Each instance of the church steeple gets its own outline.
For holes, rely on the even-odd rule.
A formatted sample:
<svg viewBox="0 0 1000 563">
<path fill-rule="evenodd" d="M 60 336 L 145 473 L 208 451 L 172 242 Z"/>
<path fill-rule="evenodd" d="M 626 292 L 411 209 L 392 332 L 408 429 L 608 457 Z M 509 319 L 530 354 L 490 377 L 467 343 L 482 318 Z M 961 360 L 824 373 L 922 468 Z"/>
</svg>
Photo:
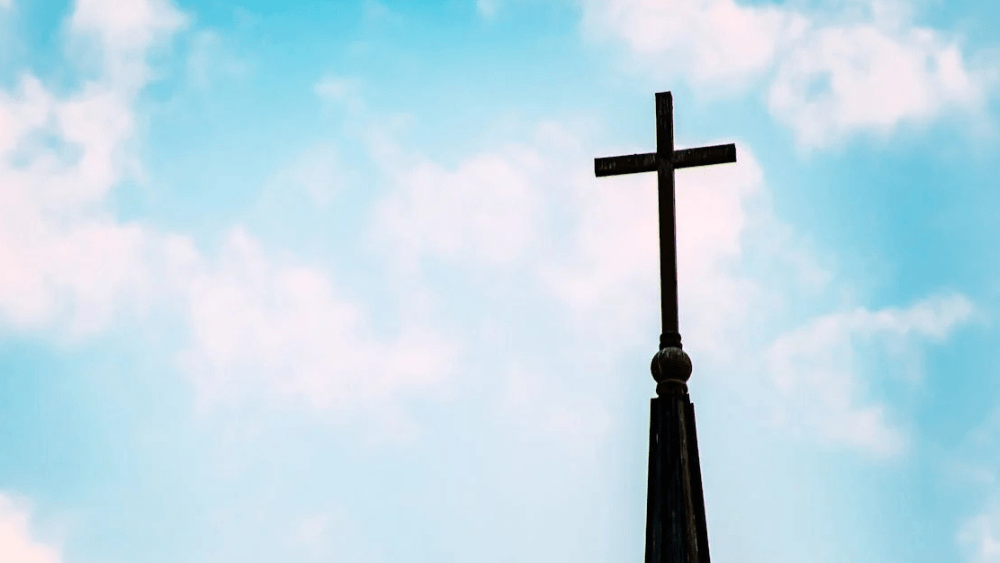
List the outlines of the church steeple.
<svg viewBox="0 0 1000 563">
<path fill-rule="evenodd" d="M 678 346 L 662 348 L 653 358 L 651 369 L 657 383 L 656 390 L 658 396 L 651 400 L 648 483 L 645 563 L 710 563 L 706 519 L 696 432 L 694 408 L 688 393 L 687 382 L 692 370 L 691 358 Z"/>
<path fill-rule="evenodd" d="M 687 383 L 692 371 L 691 360 L 682 348 L 678 320 L 674 179 L 674 169 L 732 162 L 736 161 L 735 144 L 676 150 L 673 146 L 672 96 L 670 92 L 656 93 L 656 117 L 657 151 L 650 153 L 595 159 L 595 174 L 599 176 L 657 171 L 661 294 L 661 332 L 659 350 L 653 357 L 651 369 L 655 380 L 657 397 L 651 399 L 651 411 L 645 563 L 709 563 L 708 538 L 693 406 L 689 397 Z"/>
</svg>

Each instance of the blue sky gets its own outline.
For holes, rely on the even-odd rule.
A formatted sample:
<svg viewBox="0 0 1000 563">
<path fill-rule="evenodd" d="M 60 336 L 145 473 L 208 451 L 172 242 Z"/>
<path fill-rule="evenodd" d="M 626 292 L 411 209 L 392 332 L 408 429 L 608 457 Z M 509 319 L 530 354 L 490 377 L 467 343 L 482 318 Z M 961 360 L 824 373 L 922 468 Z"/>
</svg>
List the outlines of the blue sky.
<svg viewBox="0 0 1000 563">
<path fill-rule="evenodd" d="M 678 147 L 736 142 L 738 164 L 678 172 L 678 246 L 681 330 L 691 358 L 712 555 L 717 562 L 1000 562 L 1000 185 L 998 4 L 983 1 L 495 0 L 304 2 L 126 0 L 0 1 L 0 562 L 109 563 L 639 561 L 643 551 L 650 358 L 659 338 L 655 177 L 593 178 L 593 157 L 654 150 L 653 93 L 673 91 Z"/>
</svg>

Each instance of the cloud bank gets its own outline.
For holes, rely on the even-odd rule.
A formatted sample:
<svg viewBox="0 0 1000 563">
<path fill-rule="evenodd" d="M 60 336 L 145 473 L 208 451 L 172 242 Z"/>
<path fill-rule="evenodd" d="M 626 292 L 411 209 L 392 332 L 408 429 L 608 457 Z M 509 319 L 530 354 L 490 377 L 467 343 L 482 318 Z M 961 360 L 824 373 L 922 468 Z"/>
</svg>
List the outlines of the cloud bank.
<svg viewBox="0 0 1000 563">
<path fill-rule="evenodd" d="M 6 563 L 61 563 L 63 560 L 61 552 L 58 548 L 38 540 L 32 532 L 31 514 L 23 502 L 15 500 L 0 491 L 0 559 Z"/>
<path fill-rule="evenodd" d="M 706 94 L 743 91 L 759 84 L 767 91 L 766 102 L 773 116 L 791 128 L 800 146 L 807 148 L 826 147 L 860 131 L 886 135 L 904 124 L 921 124 L 948 111 L 975 112 L 981 110 L 995 71 L 971 63 L 959 40 L 933 29 L 911 25 L 896 3 L 874 3 L 840 16 L 809 13 L 781 6 L 741 4 L 732 0 L 582 0 L 583 26 L 587 36 L 624 45 L 630 61 L 644 72 L 684 76 Z"/>
<path fill-rule="evenodd" d="M 142 175 L 134 150 L 138 97 L 153 76 L 148 61 L 153 51 L 182 29 L 188 18 L 166 1 L 138 0 L 128 3 L 81 0 L 69 18 L 69 45 L 87 47 L 99 62 L 97 74 L 67 94 L 56 94 L 31 74 L 25 74 L 13 92 L 0 92 L 0 264 L 0 325 L 9 331 L 79 342 L 108 328 L 114 322 L 138 322 L 158 309 L 180 314 L 191 335 L 178 361 L 197 386 L 203 405 L 239 397 L 268 395 L 320 410 L 356 414 L 383 408 L 402 390 L 438 385 L 451 371 L 453 347 L 445 338 L 422 326 L 405 326 L 396 338 L 380 338 L 368 327 L 364 307 L 339 297 L 327 273 L 268 256 L 250 233 L 234 225 L 217 257 L 206 257 L 185 234 L 159 231 L 139 221 L 120 222 L 108 207 L 109 194 L 124 181 Z"/>
</svg>

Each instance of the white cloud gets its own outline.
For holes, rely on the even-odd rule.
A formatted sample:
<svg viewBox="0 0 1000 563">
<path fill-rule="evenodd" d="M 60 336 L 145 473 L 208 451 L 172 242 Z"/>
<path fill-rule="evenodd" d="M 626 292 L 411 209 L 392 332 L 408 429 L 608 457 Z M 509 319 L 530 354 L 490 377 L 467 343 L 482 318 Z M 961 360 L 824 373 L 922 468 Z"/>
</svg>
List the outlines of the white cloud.
<svg viewBox="0 0 1000 563">
<path fill-rule="evenodd" d="M 972 306 L 964 296 L 930 297 L 904 309 L 824 309 L 822 297 L 831 290 L 832 274 L 817 266 L 817 258 L 798 234 L 771 215 L 762 173 L 750 148 L 740 143 L 738 164 L 677 172 L 677 233 L 681 328 L 686 347 L 713 370 L 727 373 L 727 386 L 748 389 L 742 398 L 779 414 L 780 427 L 819 442 L 884 457 L 902 452 L 906 441 L 905 431 L 893 424 L 891 408 L 867 395 L 865 385 L 881 375 L 870 368 L 889 358 L 904 386 L 919 384 L 922 345 L 945 339 L 953 329 L 970 318 Z M 572 189 L 580 195 L 573 203 L 579 220 L 569 253 L 539 268 L 542 276 L 572 316 L 571 325 L 585 327 L 593 341 L 638 342 L 658 320 L 658 262 L 655 178 L 651 175 L 603 180 L 592 179 Z M 819 311 L 802 309 L 804 303 L 815 302 Z"/>
<path fill-rule="evenodd" d="M 252 72 L 252 65 L 248 62 L 239 58 L 234 52 L 228 40 L 217 32 L 209 30 L 199 30 L 193 36 L 187 62 L 187 77 L 189 82 L 196 91 L 206 94 L 215 85 L 221 81 L 238 79 L 246 76 Z"/>
<path fill-rule="evenodd" d="M 70 24 L 72 29 L 79 32 L 95 32 L 99 34 L 106 45 L 117 50 L 146 51 L 160 34 L 171 33 L 181 26 L 186 19 L 169 0 L 77 0 Z"/>
<path fill-rule="evenodd" d="M 258 243 L 242 230 L 233 230 L 217 262 L 208 263 L 190 251 L 186 274 L 192 332 L 191 347 L 182 353 L 182 363 L 192 374 L 204 402 L 215 403 L 271 395 L 341 415 L 386 405 L 403 390 L 438 385 L 452 372 L 453 347 L 447 340 L 423 327 L 405 327 L 395 339 L 378 341 L 359 307 L 335 295 L 327 277 L 312 269 L 277 264 L 264 255 Z"/>
<path fill-rule="evenodd" d="M 319 207 L 326 207 L 332 202 L 337 190 L 347 183 L 348 173 L 340 164 L 339 151 L 332 145 L 325 143 L 318 143 L 302 152 L 287 169 L 280 172 L 265 185 L 257 206 L 265 210 L 270 206 L 278 205 L 278 201 L 291 195 L 296 196 L 304 195 L 314 204 Z"/>
<path fill-rule="evenodd" d="M 499 0 L 476 0 L 476 8 L 479 15 L 485 19 L 489 20 L 494 18 L 497 12 L 499 5 Z"/>
<path fill-rule="evenodd" d="M 959 47 L 929 29 L 900 30 L 892 35 L 872 24 L 821 28 L 809 34 L 808 38 L 781 60 L 769 93 L 769 106 L 775 115 L 794 129 L 800 142 L 807 146 L 821 146 L 854 130 L 870 130 L 884 134 L 891 132 L 896 125 L 905 121 L 919 122 L 939 114 L 947 108 L 976 108 L 983 102 L 983 84 L 967 67 Z"/>
<path fill-rule="evenodd" d="M 971 303 L 961 295 L 925 299 L 905 309 L 886 309 L 871 311 L 863 308 L 820 316 L 800 327 L 779 335 L 767 350 L 767 364 L 772 384 L 777 391 L 780 412 L 789 425 L 814 435 L 824 442 L 853 447 L 881 456 L 893 456 L 905 448 L 905 435 L 887 419 L 887 406 L 865 397 L 864 381 L 875 376 L 865 366 L 873 359 L 862 356 L 861 345 L 874 344 L 879 355 L 890 355 L 896 369 L 918 369 L 920 363 L 914 363 L 914 357 L 919 355 L 919 344 L 926 340 L 940 341 L 973 313 Z M 916 374 L 904 374 L 905 379 L 914 380 Z"/>
<path fill-rule="evenodd" d="M 783 428 L 819 442 L 887 457 L 903 451 L 907 438 L 903 429 L 894 424 L 891 408 L 866 394 L 865 383 L 877 376 L 868 367 L 887 357 L 894 362 L 905 385 L 918 384 L 921 346 L 944 339 L 971 315 L 971 303 L 962 295 L 922 300 L 905 309 L 788 312 L 790 299 L 824 294 L 832 279 L 793 230 L 770 215 L 762 172 L 750 148 L 740 143 L 738 164 L 680 171 L 676 199 L 682 329 L 688 348 L 714 364 L 738 368 L 742 382 L 763 390 L 764 403 L 783 417 Z M 658 299 L 658 262 L 655 178 L 651 175 L 600 180 L 590 177 L 587 153 L 573 140 L 554 155 L 530 148 L 531 158 L 502 160 L 506 173 L 492 175 L 525 192 L 538 210 L 523 214 L 520 220 L 541 216 L 547 203 L 567 210 L 576 221 L 569 237 L 555 226 L 539 224 L 531 229 L 532 244 L 548 251 L 532 257 L 531 265 L 570 315 L 570 326 L 584 327 L 595 346 L 613 334 L 616 342 L 634 341 L 655 322 Z M 460 164 L 450 178 L 441 166 L 421 164 L 438 173 L 402 185 L 404 190 L 390 196 L 398 225 L 382 215 L 380 225 L 399 230 L 395 244 L 408 245 L 411 261 L 428 255 L 475 262 L 491 257 L 482 242 L 503 241 L 512 249 L 523 248 L 516 237 L 505 240 L 499 230 L 479 240 L 473 227 L 451 217 L 462 210 L 476 218 L 477 203 L 461 196 L 490 198 L 467 182 L 452 180 L 469 175 L 462 171 L 483 158 L 478 156 Z M 512 412 L 530 410 L 539 391 L 513 370 L 503 402 Z M 535 414 L 539 423 L 559 433 L 559 408 Z M 553 189 L 536 173 L 540 170 L 558 170 L 562 189 Z M 564 426 L 588 428 L 572 415 L 578 408 L 565 405 Z M 764 264 L 747 269 L 747 245 Z M 514 250 L 497 265 L 510 266 Z M 566 239 L 570 245 L 547 239 L 548 235 Z M 448 192 L 455 186 L 464 190 L 458 195 Z M 482 214 L 499 208 L 489 204 Z"/>
<path fill-rule="evenodd" d="M 302 520 L 295 531 L 294 537 L 295 541 L 313 552 L 319 552 L 330 535 L 331 521 L 333 517 L 329 514 L 317 514 Z"/>
<path fill-rule="evenodd" d="M 781 49 L 804 29 L 808 22 L 797 14 L 774 7 L 744 7 L 731 0 L 582 0 L 584 7 L 584 27 L 587 32 L 599 38 L 623 41 L 638 58 L 651 66 L 666 65 L 666 70 L 688 74 L 695 82 L 717 85 L 743 83 L 768 69 Z"/>
<path fill-rule="evenodd" d="M 39 329 L 57 320 L 64 321 L 67 336 L 80 336 L 89 334 L 106 326 L 127 291 L 140 282 L 140 254 L 144 240 L 143 230 L 133 225 L 118 225 L 104 220 L 77 225 L 60 233 L 39 233 L 27 242 L 15 245 L 9 242 L 25 233 L 4 233 L 6 241 L 0 242 L 0 260 L 5 266 L 0 281 L 0 311 L 13 326 L 23 329 Z"/>
<path fill-rule="evenodd" d="M 316 83 L 314 87 L 314 92 L 321 98 L 334 102 L 338 102 L 345 105 L 347 109 L 356 112 L 363 110 L 365 106 L 362 96 L 362 82 L 355 78 L 335 76 L 326 76 Z"/>
<path fill-rule="evenodd" d="M 1000 474 L 997 456 L 1000 439 L 1000 409 L 995 406 L 980 419 L 979 423 L 956 444 L 955 454 L 944 460 L 951 482 L 964 486 L 972 486 L 973 496 L 980 504 L 979 510 L 958 524 L 955 539 L 966 563 L 1000 563 L 1000 487 Z"/>
<path fill-rule="evenodd" d="M 414 268 L 422 257 L 432 256 L 437 258 L 495 265 L 508 264 L 519 257 L 536 236 L 539 226 L 541 201 L 537 193 L 542 157 L 534 146 L 510 146 L 498 151 L 480 153 L 449 169 L 429 159 L 419 157 L 413 164 L 389 169 L 395 188 L 379 202 L 374 227 L 375 236 L 405 268 Z"/>
<path fill-rule="evenodd" d="M 956 538 L 963 551 L 964 559 L 967 563 L 1000 563 L 1000 515 L 997 511 L 980 514 L 966 521 L 960 528 Z"/>
<path fill-rule="evenodd" d="M 0 93 L 0 177 L 0 261 L 4 265 L 0 277 L 0 320 L 19 329 L 42 329 L 57 324 L 63 327 L 64 334 L 79 335 L 103 328 L 127 294 L 141 294 L 142 263 L 148 234 L 139 224 L 118 224 L 101 206 L 108 193 L 135 166 L 126 149 L 133 132 L 133 91 L 117 84 L 109 78 L 84 84 L 80 91 L 61 97 L 50 93 L 33 75 L 24 74 L 15 92 Z"/>
<path fill-rule="evenodd" d="M 16 331 L 53 332 L 61 337 L 79 338 L 104 330 L 118 313 L 139 314 L 154 306 L 183 312 L 192 332 L 191 344 L 181 355 L 206 403 L 275 394 L 292 401 L 345 414 L 367 409 L 386 409 L 402 390 L 437 386 L 451 371 L 452 344 L 423 327 L 405 323 L 397 337 L 378 340 L 366 323 L 362 308 L 336 295 L 328 278 L 319 271 L 278 262 L 265 255 L 250 235 L 236 228 L 218 259 L 207 259 L 186 236 L 161 232 L 137 222 L 121 223 L 106 207 L 110 191 L 138 168 L 130 146 L 135 130 L 135 105 L 139 87 L 149 78 L 144 66 L 147 51 L 186 20 L 171 4 L 154 0 L 126 3 L 81 0 L 73 12 L 70 30 L 78 34 L 97 34 L 108 66 L 98 79 L 63 97 L 52 93 L 37 79 L 27 74 L 14 91 L 0 93 L 0 323 Z M 330 152 L 321 148 L 301 161 L 288 176 L 318 202 L 329 200 L 337 171 L 330 169 Z"/>
<path fill-rule="evenodd" d="M 861 14 L 849 14 L 837 20 L 777 6 L 742 5 L 730 0 L 584 0 L 584 27 L 592 36 L 622 41 L 644 71 L 685 75 L 707 93 L 743 89 L 758 79 L 768 83 L 768 105 L 773 114 L 793 129 L 799 144 L 807 148 L 829 145 L 856 131 L 889 132 L 902 123 L 924 121 L 950 109 L 975 111 L 983 105 L 989 74 L 970 67 L 957 41 L 931 29 L 907 25 L 903 10 L 894 3 L 875 3 Z"/>
<path fill-rule="evenodd" d="M 99 331 L 126 302 L 165 289 L 181 301 L 193 334 L 182 358 L 207 403 L 273 394 L 320 409 L 346 413 L 385 406 L 406 390 L 439 387 L 454 371 L 455 345 L 423 324 L 407 324 L 395 337 L 377 338 L 362 307 L 342 297 L 324 273 L 267 256 L 252 236 L 236 228 L 218 258 L 206 258 L 183 236 L 158 233 L 139 224 L 120 224 L 102 207 L 107 194 L 133 167 L 127 148 L 134 129 L 134 82 L 124 86 L 111 79 L 86 84 L 79 92 L 60 99 L 29 75 L 14 93 L 0 97 L 0 179 L 0 262 L 0 319 L 19 329 L 66 325 L 72 334 Z M 447 167 L 419 155 L 405 154 L 388 139 L 378 138 L 371 146 L 376 159 L 393 156 L 385 171 L 394 186 L 378 207 L 373 231 L 404 266 L 414 267 L 425 257 L 503 267 L 514 265 L 530 253 L 548 258 L 534 264 L 541 278 L 573 313 L 604 332 L 639 331 L 655 317 L 657 270 L 655 197 L 652 178 L 616 178 L 614 188 L 591 177 L 589 154 L 563 127 L 541 125 L 533 142 L 480 153 L 455 166 Z M 762 195 L 762 175 L 750 150 L 741 144 L 739 164 L 678 173 L 678 256 L 681 275 L 682 320 L 686 341 L 715 352 L 733 348 L 731 338 L 749 325 L 749 307 L 784 291 L 738 272 L 748 228 L 769 217 L 750 217 L 748 203 Z M 777 340 L 772 350 L 774 365 L 789 372 L 792 393 L 812 394 L 835 390 L 818 416 L 851 418 L 852 434 L 829 438 L 860 447 L 880 447 L 893 439 L 877 433 L 886 425 L 879 411 L 859 411 L 841 370 L 818 382 L 800 377 L 798 369 L 814 360 L 809 324 Z M 149 45 L 156 34 L 180 25 L 157 3 L 126 20 L 147 31 L 127 32 L 120 22 L 103 31 L 126 50 Z M 940 310 L 931 308 L 924 323 L 915 308 L 904 313 L 908 329 L 880 324 L 880 313 L 868 313 L 879 334 L 933 336 L 944 321 Z M 566 244 L 549 237 L 546 202 L 560 200 L 579 222 L 567 255 L 552 253 Z M 319 199 L 329 195 L 331 169 L 315 174 L 309 158 L 296 178 Z M 357 96 L 356 82 L 322 81 L 316 91 L 325 97 Z M 848 314 L 834 343 L 845 347 L 859 329 Z M 85 16 L 74 15 L 74 25 L 104 30 Z M 81 4 L 74 14 L 87 14 L 104 4 Z"/>
<path fill-rule="evenodd" d="M 59 549 L 53 546 L 40 541 L 32 534 L 31 514 L 23 502 L 19 502 L 4 493 L 0 493 L 0 561 L 7 563 L 58 563 L 63 560 Z"/>
<path fill-rule="evenodd" d="M 78 37 L 95 37 L 100 50 L 105 75 L 114 83 L 124 87 L 140 87 L 149 79 L 146 61 L 150 49 L 157 43 L 166 39 L 187 24 L 187 17 L 168 0 L 77 0 L 69 25 L 70 30 Z"/>
<path fill-rule="evenodd" d="M 658 229 L 655 174 L 607 179 L 590 179 L 573 188 L 578 192 L 572 203 L 580 220 L 573 249 L 565 258 L 545 267 L 544 275 L 556 296 L 570 307 L 575 314 L 601 319 L 593 325 L 613 332 L 639 329 L 655 316 L 658 295 L 659 272 Z M 710 343 L 721 341 L 726 326 L 738 324 L 753 296 L 753 289 L 746 280 L 732 274 L 731 267 L 741 256 L 741 238 L 747 225 L 746 201 L 761 192 L 762 174 L 751 150 L 740 143 L 738 163 L 679 172 L 676 193 L 677 252 L 683 333 L 707 349 L 723 348 Z"/>
<path fill-rule="evenodd" d="M 833 275 L 820 266 L 804 237 L 771 215 L 761 170 L 750 147 L 739 143 L 739 163 L 679 172 L 676 200 L 682 331 L 689 350 L 711 360 L 713 366 L 725 365 L 741 373 L 741 384 L 761 389 L 763 405 L 783 415 L 783 428 L 823 443 L 888 457 L 903 451 L 907 438 L 888 407 L 866 393 L 865 383 L 877 377 L 869 367 L 887 358 L 894 362 L 905 385 L 918 385 L 922 345 L 942 340 L 971 316 L 972 306 L 964 296 L 930 297 L 905 308 L 831 310 L 818 303 L 818 311 L 802 311 L 797 297 L 813 301 L 829 292 Z M 581 327 L 590 345 L 585 353 L 605 358 L 618 352 L 602 348 L 604 342 L 636 342 L 656 321 L 658 294 L 658 262 L 655 176 L 614 177 L 613 181 L 593 179 L 588 152 L 574 139 L 562 142 L 560 150 L 549 153 L 532 144 L 521 150 L 531 158 L 490 157 L 505 171 L 489 175 L 503 182 L 494 189 L 515 189 L 535 206 L 482 206 L 477 201 L 490 201 L 491 184 L 464 180 L 481 177 L 465 171 L 483 160 L 481 155 L 464 162 L 449 174 L 442 167 L 426 163 L 404 170 L 418 178 L 400 174 L 402 190 L 388 197 L 378 224 L 396 235 L 395 243 L 406 249 L 411 262 L 427 255 L 508 267 L 527 241 L 546 252 L 531 254 L 527 262 L 569 314 L 569 326 Z M 522 379 L 511 375 L 508 406 L 531 405 L 532 389 L 523 388 Z M 567 211 L 575 222 L 569 235 L 561 225 L 540 222 L 555 206 Z M 529 239 L 506 235 L 501 227 L 522 225 L 521 221 L 534 221 Z M 491 255 L 488 243 L 503 242 L 510 254 Z M 488 220 L 515 211 L 520 215 L 492 224 Z M 558 181 L 537 175 L 544 170 L 558 173 Z M 555 425 L 554 411 L 538 420 Z M 386 204 L 395 213 L 386 218 Z"/>
</svg>

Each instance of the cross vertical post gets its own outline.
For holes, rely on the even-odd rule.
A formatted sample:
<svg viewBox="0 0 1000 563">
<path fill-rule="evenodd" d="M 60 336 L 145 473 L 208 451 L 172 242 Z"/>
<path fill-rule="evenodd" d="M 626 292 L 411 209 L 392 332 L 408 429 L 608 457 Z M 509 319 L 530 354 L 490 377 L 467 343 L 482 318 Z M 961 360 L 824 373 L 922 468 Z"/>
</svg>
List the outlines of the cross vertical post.
<svg viewBox="0 0 1000 563">
<path fill-rule="evenodd" d="M 676 248 L 675 196 L 673 150 L 674 145 L 672 96 L 669 91 L 655 94 L 657 158 L 659 241 L 660 257 L 661 299 L 661 336 L 660 349 L 670 346 L 680 347 L 678 311 Z"/>
<path fill-rule="evenodd" d="M 672 96 L 669 91 L 655 94 L 657 152 L 595 159 L 595 173 L 597 177 L 642 172 L 657 172 L 660 265 L 661 333 L 659 346 L 651 365 L 657 396 L 651 400 L 647 500 L 645 563 L 710 563 L 704 501 L 695 425 L 694 407 L 689 398 L 687 385 L 692 369 L 690 358 L 682 349 L 678 318 L 675 193 L 674 170 L 681 168 L 736 162 L 736 150 L 733 144 L 674 150 Z"/>
</svg>

